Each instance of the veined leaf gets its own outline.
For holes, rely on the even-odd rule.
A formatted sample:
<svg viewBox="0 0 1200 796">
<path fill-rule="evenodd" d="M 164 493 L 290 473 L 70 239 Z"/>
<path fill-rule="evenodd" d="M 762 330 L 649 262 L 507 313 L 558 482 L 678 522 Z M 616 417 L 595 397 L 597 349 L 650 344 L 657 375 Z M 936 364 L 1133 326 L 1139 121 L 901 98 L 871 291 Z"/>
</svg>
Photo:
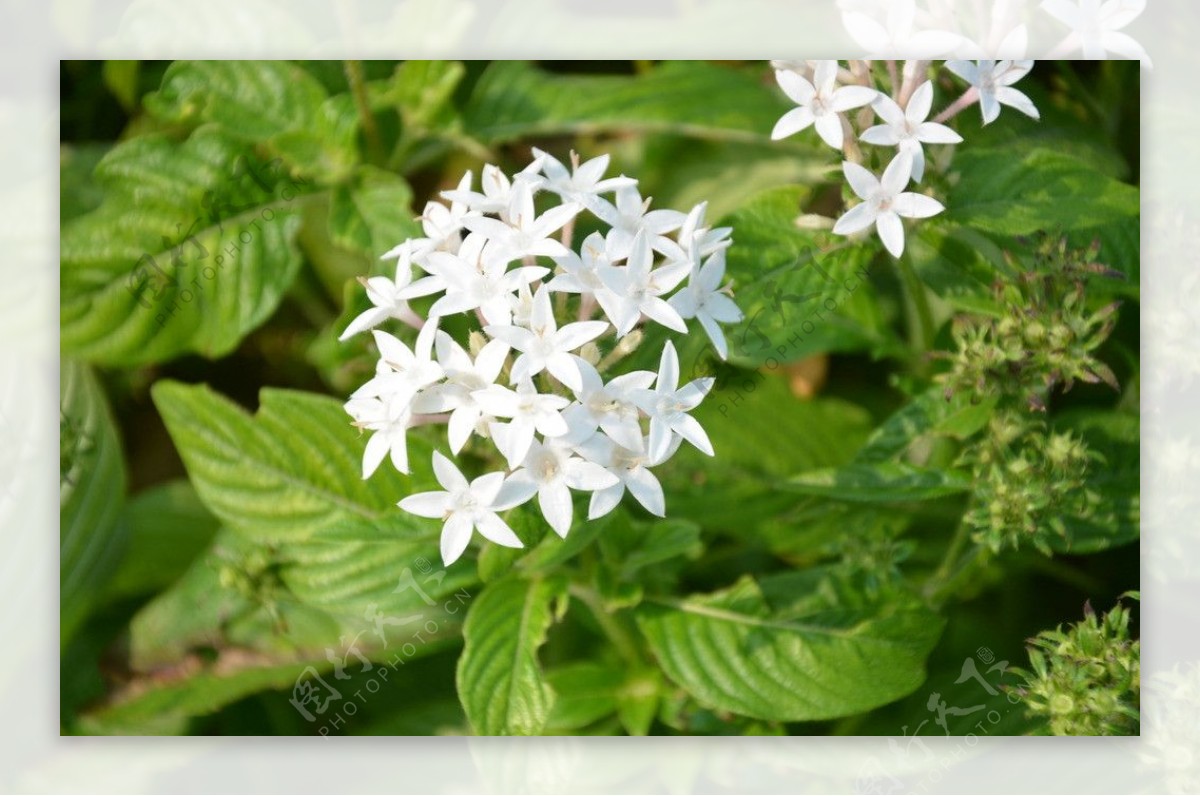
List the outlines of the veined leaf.
<svg viewBox="0 0 1200 796">
<path fill-rule="evenodd" d="M 679 600 L 646 601 L 637 610 L 638 623 L 668 677 L 707 707 L 763 720 L 800 721 L 827 719 L 862 712 L 904 696 L 924 682 L 924 660 L 940 635 L 942 620 L 919 604 L 892 601 L 889 605 L 872 608 L 832 601 L 817 606 L 810 600 L 787 606 L 772 607 L 755 581 L 745 578 L 726 591 Z"/>
<path fill-rule="evenodd" d="M 743 323 L 725 328 L 731 361 L 750 366 L 791 362 L 823 352 L 869 350 L 884 354 L 898 346 L 883 317 L 870 282 L 870 264 L 879 249 L 872 239 L 851 241 L 830 232 L 801 229 L 795 224 L 806 188 L 788 187 L 765 192 L 719 223 L 735 228 L 734 243 L 727 252 L 727 274 L 733 281 L 736 301 L 746 317 Z"/>
<path fill-rule="evenodd" d="M 547 74 L 524 61 L 493 61 L 475 87 L 463 113 L 466 132 L 488 143 L 501 143 L 528 136 L 600 132 L 606 130 L 629 132 L 667 132 L 721 140 L 766 141 L 777 119 L 792 106 L 779 90 L 747 72 L 695 61 L 665 63 L 640 76 L 559 76 Z"/>
<path fill-rule="evenodd" d="M 228 352 L 272 313 L 300 267 L 300 257 L 294 245 L 302 200 L 296 186 L 283 181 L 272 165 L 259 163 L 254 156 L 213 129 L 205 129 L 179 144 L 160 136 L 138 137 L 115 147 L 97 166 L 96 179 L 106 192 L 100 208 L 65 225 L 61 240 L 61 343 L 64 351 L 92 361 L 125 366 L 162 361 L 190 351 L 216 358 Z"/>
<path fill-rule="evenodd" d="M 956 157 L 954 165 L 961 177 L 948 196 L 946 218 L 989 232 L 1004 235 L 1022 235 L 1040 231 L 1067 231 L 1117 222 L 1139 214 L 1139 188 L 1118 181 L 1064 152 L 1036 149 L 1016 158 L 1008 149 L 965 150 Z"/>
<path fill-rule="evenodd" d="M 934 387 L 908 401 L 874 430 L 864 445 L 854 456 L 854 462 L 861 464 L 875 464 L 902 455 L 920 439 L 932 435 L 963 439 L 972 435 L 986 425 L 996 404 L 995 397 L 975 402 L 970 395 L 959 394 L 947 399 L 942 388 Z"/>
<path fill-rule="evenodd" d="M 969 491 L 972 484 L 966 475 L 946 470 L 921 468 L 899 462 L 878 462 L 874 463 L 853 463 L 841 468 L 812 471 L 795 477 L 781 484 L 781 488 L 798 493 L 852 502 L 894 502 L 932 499 Z"/>
<path fill-rule="evenodd" d="M 457 669 L 457 688 L 466 713 L 476 732 L 481 735 L 534 735 L 540 733 L 549 718 L 555 695 L 541 669 L 537 654 L 553 621 L 555 604 L 565 593 L 564 583 L 555 579 L 522 580 L 516 577 L 488 584 L 471 607 L 463 630 L 465 645 Z"/>
<path fill-rule="evenodd" d="M 400 513 L 394 504 L 429 481 L 403 476 L 386 462 L 368 482 L 361 478 L 361 460 L 365 438 L 360 437 L 336 399 L 290 390 L 263 389 L 260 410 L 254 417 L 205 386 L 188 386 L 171 382 L 157 382 L 151 393 L 202 501 L 229 527 L 265 541 L 303 540 L 321 531 L 357 525 L 379 529 L 378 540 L 391 542 L 430 535 L 430 526 Z M 431 459 L 431 447 L 416 434 L 409 437 L 409 457 L 418 467 Z"/>
<path fill-rule="evenodd" d="M 101 387 L 91 371 L 80 363 L 64 359 L 60 365 L 60 636 L 64 644 L 87 612 L 101 587 L 119 559 L 128 532 L 120 520 L 126 485 L 126 475 L 117 431 Z"/>
<path fill-rule="evenodd" d="M 369 167 L 363 167 L 352 184 L 338 186 L 333 192 L 329 218 L 329 233 L 334 243 L 361 255 L 373 264 L 383 254 L 409 237 L 421 235 L 420 227 L 413 221 L 412 190 L 404 179 L 392 173 Z"/>
</svg>

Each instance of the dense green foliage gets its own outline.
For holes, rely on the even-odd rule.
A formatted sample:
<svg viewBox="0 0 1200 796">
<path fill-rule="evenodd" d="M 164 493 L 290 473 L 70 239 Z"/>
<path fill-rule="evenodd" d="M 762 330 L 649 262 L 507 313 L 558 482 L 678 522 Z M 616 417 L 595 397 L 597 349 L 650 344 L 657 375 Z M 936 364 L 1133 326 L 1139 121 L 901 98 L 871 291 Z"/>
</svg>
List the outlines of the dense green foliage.
<svg viewBox="0 0 1200 796">
<path fill-rule="evenodd" d="M 955 121 L 966 142 L 925 181 L 948 211 L 909 229 L 909 249 L 898 262 L 873 237 L 849 240 L 796 217 L 839 213 L 837 156 L 810 136 L 770 142 L 772 124 L 789 106 L 764 63 L 192 62 L 64 63 L 61 165 L 61 482 L 62 730 L 67 733 L 420 734 L 649 733 L 741 734 L 934 732 L 931 693 L 1007 708 L 1016 678 L 979 673 L 986 694 L 968 680 L 965 659 L 1026 665 L 1025 640 L 1137 588 L 1139 523 L 1137 63 L 1039 64 L 1026 86 L 1043 120 L 1008 114 L 984 129 L 972 113 Z M 410 477 L 384 465 L 371 481 L 361 479 L 363 441 L 340 405 L 375 367 L 367 339 L 335 340 L 366 303 L 356 279 L 389 272 L 378 256 L 419 229 L 413 218 L 467 169 L 525 164 L 531 147 L 611 156 L 663 208 L 709 201 L 709 219 L 734 228 L 727 270 L 746 321 L 728 329 L 730 362 L 719 362 L 701 333 L 677 340 L 685 378 L 715 375 L 715 389 L 695 413 L 717 449 L 712 460 L 686 448 L 660 470 L 669 518 L 660 521 L 630 502 L 591 524 L 581 511 L 564 541 L 527 505 L 507 516 L 525 550 L 478 542 L 452 567 L 440 566 L 437 525 L 396 510 L 399 497 L 431 488 L 430 454 L 445 438 L 420 427 L 409 434 Z M 1125 693 L 1136 687 L 1135 622 L 1126 608 L 1037 638 L 1030 710 L 1006 710 L 998 732 L 1136 733 Z M 1086 679 L 1073 666 L 1117 638 L 1124 668 Z M 1061 720 L 1112 691 L 1112 721 Z M 665 336 L 659 328 L 628 358 L 630 367 L 654 365 Z M 967 732 L 970 722 L 951 718 L 945 733 Z"/>
</svg>

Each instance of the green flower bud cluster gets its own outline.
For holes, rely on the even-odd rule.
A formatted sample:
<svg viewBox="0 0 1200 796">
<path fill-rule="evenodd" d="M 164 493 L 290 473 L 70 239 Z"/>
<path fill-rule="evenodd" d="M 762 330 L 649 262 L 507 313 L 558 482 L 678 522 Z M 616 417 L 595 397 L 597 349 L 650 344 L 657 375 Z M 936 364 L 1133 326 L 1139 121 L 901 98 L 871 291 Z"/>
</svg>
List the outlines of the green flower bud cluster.
<svg viewBox="0 0 1200 796">
<path fill-rule="evenodd" d="M 279 602 L 286 589 L 279 570 L 280 566 L 272 549 L 257 547 L 234 559 L 228 558 L 218 568 L 218 581 L 221 588 L 235 592 L 247 601 L 264 609 L 280 631 L 285 630 L 283 617 L 279 610 Z"/>
<path fill-rule="evenodd" d="M 1087 517 L 1101 497 L 1086 487 L 1090 464 L 1103 460 L 1079 438 L 1069 433 L 1052 431 L 1041 421 L 1030 419 L 1022 413 L 1009 410 L 996 413 L 984 436 L 961 455 L 960 464 L 970 468 L 976 485 L 972 502 L 963 520 L 972 528 L 974 541 L 997 553 L 1007 547 L 1017 548 L 1031 544 L 1047 556 L 1051 554 L 1050 540 L 1067 536 L 1063 517 Z"/>
<path fill-rule="evenodd" d="M 1032 263 L 1013 279 L 999 280 L 994 287 L 994 298 L 999 311 L 996 317 L 957 319 L 951 331 L 957 351 L 949 356 L 952 368 L 941 376 L 947 396 L 964 391 L 983 397 L 993 395 L 1020 397 L 1032 410 L 1045 411 L 1048 395 L 1058 387 L 1068 391 L 1077 380 L 1089 383 L 1103 382 L 1118 390 L 1117 380 L 1110 368 L 1094 356 L 1097 348 L 1107 339 L 1115 323 L 1119 301 L 1094 310 L 1085 300 L 1085 284 L 1090 275 L 1120 275 L 1096 261 L 1098 246 L 1081 251 L 1068 249 L 1065 240 L 1043 242 L 1034 252 Z"/>
<path fill-rule="evenodd" d="M 1140 725 L 1140 642 L 1130 637 L 1130 610 L 1119 602 L 1112 610 L 1100 618 L 1085 604 L 1085 619 L 1064 631 L 1062 627 L 1041 633 L 1030 641 L 1029 655 L 1032 671 L 1017 670 L 1026 682 L 1019 690 L 1028 713 L 1046 721 L 1046 730 L 1053 735 L 1138 735 Z"/>
</svg>

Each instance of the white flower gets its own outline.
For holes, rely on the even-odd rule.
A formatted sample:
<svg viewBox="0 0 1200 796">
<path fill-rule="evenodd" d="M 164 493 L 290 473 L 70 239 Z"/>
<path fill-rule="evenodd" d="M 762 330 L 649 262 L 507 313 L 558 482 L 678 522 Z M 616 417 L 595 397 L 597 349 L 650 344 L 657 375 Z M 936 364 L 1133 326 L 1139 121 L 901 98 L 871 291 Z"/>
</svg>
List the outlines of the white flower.
<svg viewBox="0 0 1200 796">
<path fill-rule="evenodd" d="M 461 241 L 462 219 L 475 213 L 464 203 L 455 201 L 448 207 L 438 202 L 430 201 L 426 205 L 420 220 L 426 237 L 412 239 L 401 244 L 383 255 L 384 259 L 398 256 L 406 244 L 411 244 L 413 252 L 417 255 L 417 265 L 421 256 L 431 251 L 443 251 L 456 252 Z M 458 184 L 458 191 L 468 191 L 472 181 L 472 172 L 468 170 Z"/>
<path fill-rule="evenodd" d="M 846 3 L 841 2 L 843 25 L 857 44 L 873 57 L 906 58 L 935 58 L 951 51 L 962 41 L 962 37 L 948 30 L 927 28 L 917 29 L 915 24 L 917 11 L 915 0 L 887 0 L 882 13 L 867 14 L 860 10 L 848 9 Z M 880 16 L 884 18 L 884 22 L 879 21 Z"/>
<path fill-rule="evenodd" d="M 922 194 L 902 191 L 909 181 L 912 167 L 912 156 L 902 150 L 890 163 L 880 179 L 861 166 L 847 161 L 843 163 L 843 171 L 853 191 L 864 201 L 850 209 L 838 219 L 832 230 L 835 234 L 849 235 L 862 230 L 874 223 L 885 248 L 896 258 L 902 256 L 904 245 L 904 230 L 901 218 L 926 218 L 941 212 L 945 208 L 940 202 Z"/>
<path fill-rule="evenodd" d="M 615 206 L 602 199 L 592 211 L 612 227 L 606 237 L 607 252 L 612 259 L 619 260 L 628 256 L 636 236 L 640 231 L 646 235 L 652 248 L 670 256 L 680 251 L 679 245 L 665 235 L 679 229 L 687 219 L 684 213 L 670 209 L 649 210 L 651 199 L 643 200 L 636 186 L 618 188 L 615 194 Z"/>
<path fill-rule="evenodd" d="M 543 266 L 521 266 L 508 271 L 508 261 L 503 257 L 490 256 L 486 238 L 478 233 L 468 235 L 457 255 L 437 252 L 428 255 L 427 267 L 433 274 L 412 284 L 408 291 L 428 290 L 432 287 L 443 287 L 447 292 L 430 307 L 429 314 L 431 318 L 460 313 L 478 309 L 488 323 L 503 325 L 510 324 L 513 305 L 513 294 L 522 286 L 538 280 L 550 272 Z"/>
<path fill-rule="evenodd" d="M 593 232 L 584 240 L 579 255 L 572 252 L 563 257 L 555 258 L 556 263 L 562 272 L 555 275 L 545 286 L 551 291 L 585 294 L 612 293 L 603 283 L 600 274 L 602 268 L 612 267 L 613 263 L 607 252 L 605 238 L 598 232 Z"/>
<path fill-rule="evenodd" d="M 516 467 L 524 460 L 534 440 L 535 431 L 546 437 L 558 437 L 568 433 L 569 427 L 561 414 L 570 402 L 564 396 L 538 393 L 530 378 L 523 378 L 515 391 L 499 385 L 493 385 L 474 393 L 473 398 L 481 410 L 495 417 L 511 419 L 504 430 L 497 430 L 497 424 L 492 424 L 493 437 L 497 445 L 508 461 L 510 467 Z"/>
<path fill-rule="evenodd" d="M 1029 72 L 1034 62 L 1030 60 L 982 60 L 974 62 L 955 60 L 944 63 L 947 69 L 967 82 L 977 90 L 984 124 L 994 121 L 1000 113 L 1000 105 L 1007 105 L 1035 119 L 1040 118 L 1037 109 L 1027 95 L 1011 86 Z"/>
<path fill-rule="evenodd" d="M 637 180 L 623 176 L 606 179 L 602 178 L 610 163 L 610 155 L 604 154 L 581 164 L 577 153 L 572 150 L 570 154 L 572 170 L 568 171 L 565 165 L 547 153 L 534 147 L 533 153 L 540 160 L 542 171 L 546 178 L 543 188 L 557 194 L 567 201 L 581 204 L 591 210 L 599 204 L 595 199 L 601 194 L 628 187 L 636 186 Z"/>
<path fill-rule="evenodd" d="M 588 459 L 601 465 L 618 479 L 618 484 L 593 492 L 589 506 L 588 519 L 593 520 L 608 514 L 618 505 L 627 489 L 648 512 L 660 517 L 665 517 L 665 499 L 661 485 L 649 468 L 653 463 L 645 451 L 646 445 L 642 443 L 632 449 L 617 444 L 604 435 L 595 435 L 577 448 Z"/>
<path fill-rule="evenodd" d="M 688 260 L 682 259 L 652 270 L 654 258 L 646 232 L 639 232 L 635 237 L 625 266 L 611 266 L 598 269 L 605 286 L 612 292 L 611 296 L 596 295 L 597 300 L 615 326 L 618 337 L 624 336 L 634 327 L 642 315 L 678 332 L 686 333 L 687 327 L 677 311 L 661 296 L 675 289 L 687 275 L 691 266 Z"/>
<path fill-rule="evenodd" d="M 414 400 L 414 411 L 422 413 L 449 412 L 448 437 L 452 453 L 459 453 L 484 416 L 484 411 L 476 400 L 474 394 L 493 385 L 503 367 L 510 347 L 501 341 L 493 340 L 485 344 L 473 361 L 467 351 L 444 332 L 439 331 L 436 342 L 437 358 L 445 373 L 446 381 L 425 391 Z"/>
<path fill-rule="evenodd" d="M 903 151 L 909 152 L 913 157 L 912 180 L 921 182 L 924 173 L 925 159 L 921 143 L 946 144 L 961 143 L 962 137 L 947 126 L 926 120 L 931 110 L 933 95 L 933 81 L 926 81 L 914 91 L 903 110 L 891 97 L 881 94 L 873 106 L 876 113 L 887 123 L 869 128 L 860 137 L 862 141 L 876 145 L 897 146 Z"/>
<path fill-rule="evenodd" d="M 407 301 L 403 298 L 412 278 L 411 242 L 407 241 L 398 248 L 398 261 L 394 280 L 381 276 L 358 279 L 365 288 L 368 298 L 374 306 L 354 318 L 338 339 L 343 341 L 360 332 L 373 328 L 389 318 L 394 318 L 410 323 L 420 323 L 420 319 L 409 307 Z"/>
<path fill-rule="evenodd" d="M 407 396 L 388 396 L 381 397 L 353 398 L 345 404 L 344 409 L 353 418 L 355 427 L 374 432 L 369 439 L 364 451 L 362 467 L 362 478 L 366 479 L 372 475 L 389 452 L 392 463 L 399 472 L 408 473 L 409 469 L 406 445 L 406 432 L 412 417 Z"/>
<path fill-rule="evenodd" d="M 554 531 L 561 537 L 566 536 L 572 524 L 573 510 L 570 489 L 593 492 L 616 485 L 619 481 L 617 477 L 599 465 L 576 456 L 571 449 L 552 440 L 544 443 L 534 442 L 520 468 L 506 481 L 505 490 L 507 499 L 521 503 L 536 494 L 541 512 Z"/>
<path fill-rule="evenodd" d="M 688 259 L 695 262 L 731 245 L 732 241 L 729 237 L 732 231 L 732 227 L 709 228 L 705 226 L 705 216 L 708 202 L 701 202 L 689 213 L 678 234 L 678 240 Z"/>
<path fill-rule="evenodd" d="M 433 467 L 436 478 L 445 491 L 432 491 L 415 494 L 401 500 L 398 505 L 401 509 L 417 516 L 444 520 L 440 548 L 444 564 L 448 566 L 458 559 L 466 549 L 474 529 L 494 543 L 513 548 L 523 548 L 523 543 L 496 512 L 510 507 L 497 502 L 505 480 L 503 473 L 495 472 L 479 476 L 469 483 L 459 470 L 439 450 L 433 453 Z"/>
<path fill-rule="evenodd" d="M 508 261 L 533 256 L 564 256 L 569 252 L 562 243 L 550 237 L 564 226 L 580 212 L 582 206 L 572 203 L 564 204 L 550 209 L 540 216 L 536 214 L 532 189 L 526 181 L 518 181 L 513 187 L 506 221 L 483 216 L 464 219 L 464 226 L 471 231 L 485 236 L 489 241 L 489 257 Z"/>
<path fill-rule="evenodd" d="M 1059 57 L 1077 49 L 1081 51 L 1082 57 L 1089 60 L 1103 60 L 1111 52 L 1128 59 L 1142 61 L 1147 67 L 1151 65 L 1149 57 L 1143 47 L 1132 37 L 1119 31 L 1145 10 L 1145 0 L 1059 0 L 1043 0 L 1040 7 L 1070 29 L 1065 39 L 1056 46 L 1049 57 Z"/>
<path fill-rule="evenodd" d="M 577 403 L 569 407 L 565 413 L 575 427 L 590 434 L 598 429 L 622 446 L 636 450 L 641 450 L 643 439 L 639 419 L 639 411 L 631 397 L 634 390 L 649 388 L 656 378 L 652 371 L 635 371 L 617 376 L 605 384 L 596 369 L 584 360 L 577 358 L 577 362 L 582 378 L 582 388 L 576 391 Z"/>
<path fill-rule="evenodd" d="M 494 338 L 502 340 L 521 353 L 513 364 L 511 376 L 513 384 L 546 370 L 563 384 L 577 391 L 582 383 L 576 360 L 570 353 L 604 333 L 610 324 L 603 321 L 588 321 L 565 324 L 560 330 L 554 318 L 549 291 L 542 285 L 534 296 L 529 327 L 488 325 L 483 330 Z"/>
<path fill-rule="evenodd" d="M 655 388 L 635 391 L 632 398 L 650 418 L 648 449 L 649 460 L 657 462 L 665 459 L 672 443 L 673 435 L 678 435 L 709 456 L 715 455 L 711 443 L 706 433 L 697 421 L 687 413 L 700 404 L 714 382 L 711 376 L 692 381 L 678 389 L 679 365 L 677 353 L 672 343 L 668 340 L 664 346 Z"/>
<path fill-rule="evenodd" d="M 376 375 L 352 394 L 353 399 L 386 396 L 398 396 L 409 401 L 417 391 L 441 379 L 443 375 L 442 367 L 432 359 L 432 348 L 437 326 L 433 321 L 428 321 L 422 328 L 412 349 L 391 334 L 378 330 L 372 332 L 380 354 Z"/>
<path fill-rule="evenodd" d="M 531 189 L 541 184 L 541 178 L 535 174 L 541 167 L 541 160 L 536 160 L 515 176 L 515 181 L 511 181 L 499 168 L 491 164 L 484 165 L 481 175 L 481 183 L 482 193 L 469 190 L 469 182 L 465 188 L 461 185 L 457 190 L 443 191 L 441 196 L 469 208 L 476 213 L 504 214 L 508 212 L 512 199 L 514 184 L 524 183 Z"/>
<path fill-rule="evenodd" d="M 836 87 L 838 61 L 822 60 L 816 63 L 812 82 L 792 70 L 776 70 L 776 79 L 783 91 L 800 106 L 784 114 L 775 125 L 771 136 L 774 141 L 787 137 L 814 125 L 821 138 L 830 146 L 840 149 L 843 144 L 842 112 L 869 104 L 878 96 L 877 90 L 863 86 Z"/>
<path fill-rule="evenodd" d="M 724 323 L 728 324 L 740 322 L 743 318 L 743 314 L 727 293 L 728 288 L 722 286 L 726 266 L 724 249 L 719 249 L 708 258 L 701 267 L 692 271 L 687 286 L 671 297 L 670 303 L 683 319 L 697 318 L 722 359 L 726 359 L 728 352 L 726 340 L 719 324 Z"/>
</svg>

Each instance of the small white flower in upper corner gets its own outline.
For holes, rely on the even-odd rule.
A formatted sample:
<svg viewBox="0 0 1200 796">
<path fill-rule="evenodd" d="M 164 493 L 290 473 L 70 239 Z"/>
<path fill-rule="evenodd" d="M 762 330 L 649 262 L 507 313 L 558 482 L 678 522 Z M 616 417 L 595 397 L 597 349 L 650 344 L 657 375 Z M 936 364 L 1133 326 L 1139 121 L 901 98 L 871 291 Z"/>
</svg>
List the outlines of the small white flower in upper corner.
<svg viewBox="0 0 1200 796">
<path fill-rule="evenodd" d="M 994 121 L 999 115 L 1001 105 L 1007 105 L 1035 119 L 1040 118 L 1037 108 L 1026 94 L 1012 87 L 1032 69 L 1034 60 L 985 60 L 975 61 L 954 60 L 944 63 L 947 69 L 967 82 L 977 91 L 984 125 Z"/>
<path fill-rule="evenodd" d="M 887 123 L 869 128 L 859 137 L 862 141 L 876 145 L 897 146 L 913 156 L 912 179 L 917 182 L 921 181 L 924 173 L 925 159 L 922 143 L 941 144 L 954 144 L 962 142 L 962 137 L 947 126 L 926 120 L 932 107 L 933 93 L 933 81 L 926 81 L 914 91 L 903 110 L 891 97 L 881 94 L 873 105 L 874 111 Z"/>
<path fill-rule="evenodd" d="M 368 298 L 374 306 L 354 318 L 338 339 L 343 341 L 360 332 L 373 328 L 389 318 L 394 318 L 409 323 L 420 324 L 421 318 L 410 309 L 407 300 L 403 297 L 412 280 L 412 250 L 411 241 L 407 241 L 398 248 L 398 258 L 395 279 L 379 276 L 359 279 L 360 283 L 365 287 Z"/>
<path fill-rule="evenodd" d="M 1079 0 L 1044 0 L 1039 7 L 1071 30 L 1047 57 L 1054 59 L 1079 49 L 1084 59 L 1103 60 L 1111 52 L 1128 59 L 1141 61 L 1147 68 L 1151 66 L 1150 58 L 1143 47 L 1134 38 L 1120 31 L 1143 12 L 1146 4 L 1144 0 Z"/>
<path fill-rule="evenodd" d="M 523 548 L 522 542 L 497 512 L 512 507 L 499 502 L 500 492 L 505 483 L 504 474 L 499 472 L 485 474 L 469 482 L 447 457 L 439 451 L 433 453 L 433 467 L 436 478 L 445 491 L 432 491 L 415 494 L 401 500 L 398 505 L 403 510 L 415 515 L 444 521 L 440 545 L 443 562 L 447 567 L 460 557 L 468 545 L 473 531 L 478 530 L 484 537 L 497 544 L 513 548 Z"/>
<path fill-rule="evenodd" d="M 521 353 L 513 364 L 511 380 L 515 383 L 546 370 L 560 382 L 573 390 L 580 389 L 582 382 L 576 360 L 571 353 L 603 334 L 610 324 L 603 321 L 586 321 L 566 324 L 559 329 L 554 317 L 550 299 L 550 291 L 543 284 L 534 295 L 530 318 L 530 328 L 491 325 L 484 327 L 484 331 L 493 338 L 502 340 Z"/>
<path fill-rule="evenodd" d="M 864 201 L 849 209 L 834 225 L 833 232 L 837 234 L 850 235 L 874 224 L 885 247 L 894 257 L 901 257 L 904 247 L 904 230 L 901 218 L 926 218 L 941 212 L 945 208 L 940 202 L 922 194 L 903 191 L 910 179 L 912 167 L 912 155 L 901 150 L 891 162 L 879 180 L 864 167 L 847 161 L 843 163 L 843 171 L 853 191 Z"/>
<path fill-rule="evenodd" d="M 842 9 L 843 25 L 857 44 L 865 50 L 867 55 L 874 57 L 905 58 L 921 58 L 928 59 L 943 56 L 956 48 L 962 40 L 961 36 L 949 30 L 930 28 L 917 29 L 917 9 L 915 0 L 887 0 L 882 11 L 871 9 L 876 13 L 867 13 L 842 0 L 838 4 Z"/>
<path fill-rule="evenodd" d="M 687 413 L 700 404 L 714 382 L 712 376 L 696 379 L 678 389 L 679 361 L 674 345 L 668 340 L 664 346 L 655 389 L 633 391 L 633 400 L 650 418 L 648 449 L 649 461 L 659 462 L 665 459 L 670 449 L 674 435 L 678 435 L 709 456 L 715 455 L 710 440 L 698 421 Z"/>
<path fill-rule="evenodd" d="M 728 294 L 729 288 L 722 285 L 726 269 L 725 250 L 720 248 L 706 260 L 702 266 L 691 273 L 687 286 L 671 297 L 670 303 L 683 319 L 697 318 L 722 360 L 726 359 L 728 354 L 727 342 L 719 324 L 730 324 L 740 322 L 744 315 Z"/>
<path fill-rule="evenodd" d="M 520 468 L 510 476 L 505 486 L 506 499 L 516 505 L 524 502 L 536 493 L 542 514 L 555 532 L 561 537 L 566 537 L 573 521 L 573 508 L 570 489 L 592 492 L 617 485 L 619 479 L 600 465 L 577 456 L 567 445 L 553 441 L 534 442 Z"/>
<path fill-rule="evenodd" d="M 838 64 L 837 60 L 821 60 L 816 63 L 812 82 L 791 70 L 776 70 L 776 79 L 783 91 L 800 106 L 784 114 L 775 125 L 771 136 L 773 140 L 782 139 L 814 125 L 821 138 L 830 146 L 841 149 L 844 139 L 841 112 L 871 104 L 879 93 L 875 89 L 854 85 L 837 87 Z"/>
<path fill-rule="evenodd" d="M 362 465 L 362 479 L 368 479 L 389 454 L 393 465 L 399 472 L 408 474 L 409 470 L 406 443 L 406 432 L 412 417 L 408 396 L 396 396 L 390 395 L 381 397 L 353 398 L 345 404 L 344 409 L 354 420 L 353 425 L 360 429 L 373 432 L 365 447 Z"/>
</svg>

